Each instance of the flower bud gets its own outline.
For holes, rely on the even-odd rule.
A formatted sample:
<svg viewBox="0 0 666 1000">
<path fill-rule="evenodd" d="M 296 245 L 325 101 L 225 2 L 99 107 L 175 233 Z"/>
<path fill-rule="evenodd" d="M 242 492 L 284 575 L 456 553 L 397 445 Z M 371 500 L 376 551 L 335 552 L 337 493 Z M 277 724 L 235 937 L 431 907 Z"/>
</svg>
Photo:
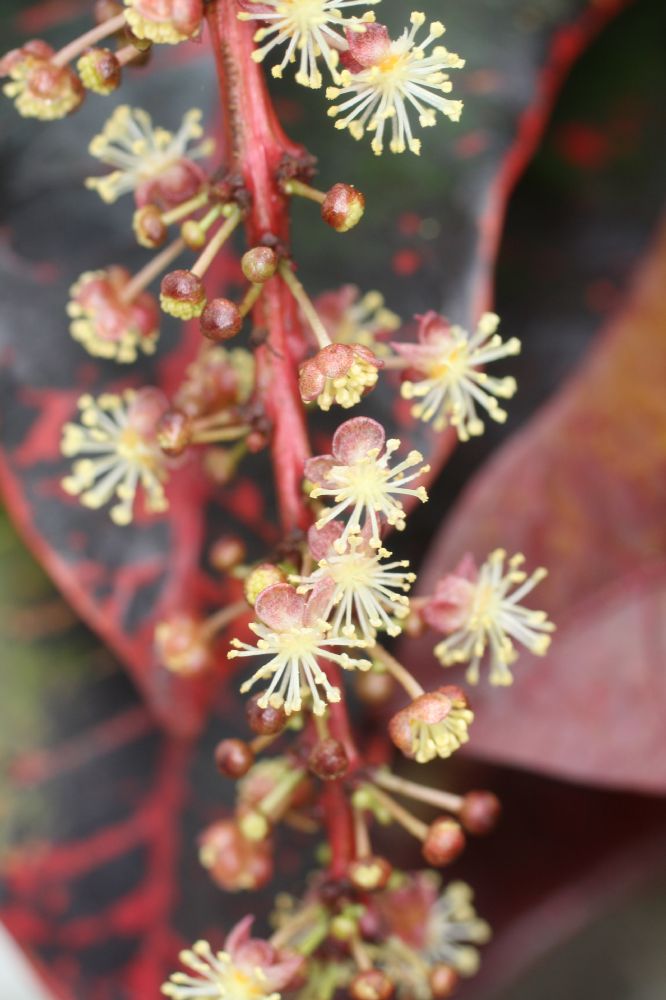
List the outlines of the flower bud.
<svg viewBox="0 0 666 1000">
<path fill-rule="evenodd" d="M 123 3 L 118 0 L 96 0 L 93 10 L 93 16 L 96 24 L 101 24 L 117 16 L 122 13 L 124 8 Z"/>
<path fill-rule="evenodd" d="M 328 411 L 334 403 L 348 409 L 357 404 L 365 394 L 373 388 L 377 381 L 379 368 L 384 364 L 367 348 L 359 344 L 332 343 L 319 350 L 315 356 L 305 361 L 299 368 L 299 390 L 304 403 L 316 400 L 321 410 Z"/>
<path fill-rule="evenodd" d="M 333 918 L 330 925 L 330 933 L 332 937 L 339 941 L 346 942 L 357 936 L 358 931 L 358 923 L 350 914 L 340 913 Z"/>
<path fill-rule="evenodd" d="M 137 241 L 140 245 L 149 249 L 156 249 L 165 242 L 168 230 L 162 219 L 162 215 L 158 206 L 148 203 L 135 211 L 132 222 L 134 231 Z"/>
<path fill-rule="evenodd" d="M 203 16 L 203 0 L 126 0 L 127 7 L 125 14 L 130 28 L 140 38 L 145 38 L 160 44 L 176 44 L 194 36 L 199 32 Z"/>
<path fill-rule="evenodd" d="M 192 614 L 181 612 L 157 623 L 155 630 L 155 641 L 159 660 L 169 671 L 185 677 L 194 676 L 205 672 L 211 665 L 211 652 L 203 621 Z"/>
<path fill-rule="evenodd" d="M 255 695 L 246 703 L 246 717 L 251 730 L 260 735 L 274 735 L 282 731 L 288 720 L 283 706 L 276 708 L 270 705 L 263 709 L 257 704 L 261 695 Z"/>
<path fill-rule="evenodd" d="M 326 223 L 337 232 L 345 232 L 355 227 L 362 217 L 365 209 L 365 199 L 362 193 L 353 186 L 345 183 L 336 183 L 327 193 L 321 207 L 321 216 Z"/>
<path fill-rule="evenodd" d="M 181 236 L 188 248 L 194 250 L 198 250 L 202 248 L 206 242 L 207 233 L 199 221 L 194 219 L 188 219 L 182 225 L 180 230 Z"/>
<path fill-rule="evenodd" d="M 404 755 L 421 763 L 425 763 L 437 757 L 446 758 L 468 740 L 468 728 L 474 716 L 469 708 L 464 692 L 456 686 L 445 686 L 433 692 L 425 693 L 417 697 L 405 708 L 396 713 L 389 723 L 389 734 L 393 742 Z"/>
<path fill-rule="evenodd" d="M 260 812 L 256 810 L 250 810 L 239 816 L 239 828 L 244 836 L 251 842 L 256 842 L 261 841 L 268 837 L 271 828 L 269 820 Z"/>
<path fill-rule="evenodd" d="M 181 320 L 188 320 L 201 315 L 206 305 L 206 296 L 202 280 L 194 272 L 184 269 L 171 271 L 162 279 L 160 293 L 160 303 L 164 312 Z"/>
<path fill-rule="evenodd" d="M 465 836 L 459 823 L 448 817 L 440 817 L 430 825 L 422 849 L 422 853 L 427 862 L 434 867 L 442 867 L 454 861 L 464 849 L 465 843 Z"/>
<path fill-rule="evenodd" d="M 200 330 L 205 337 L 215 342 L 223 342 L 235 336 L 242 328 L 243 318 L 237 305 L 229 299 L 219 297 L 211 300 L 203 311 L 200 320 Z"/>
<path fill-rule="evenodd" d="M 433 1000 L 445 1000 L 453 993 L 459 982 L 459 976 L 456 970 L 450 966 L 441 963 L 434 966 L 431 970 L 429 976 L 429 984 Z"/>
<path fill-rule="evenodd" d="M 351 982 L 349 988 L 349 994 L 352 1000 L 390 1000 L 394 992 L 394 986 L 390 979 L 383 971 L 376 969 L 370 969 L 358 973 Z"/>
<path fill-rule="evenodd" d="M 246 598 L 249 604 L 253 607 L 261 592 L 273 584 L 286 582 L 286 577 L 282 570 L 278 567 L 269 563 L 262 563 L 253 569 L 246 579 L 244 589 Z"/>
<path fill-rule="evenodd" d="M 163 452 L 171 457 L 176 457 L 183 453 L 191 441 L 192 431 L 191 422 L 185 414 L 175 410 L 169 410 L 162 417 L 157 428 L 157 441 Z"/>
<path fill-rule="evenodd" d="M 221 741 L 216 747 L 214 756 L 216 765 L 221 774 L 232 779 L 239 778 L 246 774 L 254 762 L 254 753 L 248 744 L 239 739 L 230 738 Z"/>
<path fill-rule="evenodd" d="M 80 78 L 85 88 L 101 95 L 107 95 L 113 92 L 120 85 L 122 73 L 121 66 L 116 56 L 111 50 L 104 48 L 91 48 L 80 57 L 77 63 Z"/>
<path fill-rule="evenodd" d="M 358 859 L 350 864 L 348 872 L 349 879 L 354 887 L 361 891 L 375 891 L 385 888 L 393 872 L 392 866 L 385 858 L 378 856 L 369 856 L 364 858 Z"/>
<path fill-rule="evenodd" d="M 494 828 L 499 818 L 501 811 L 501 805 L 499 799 L 492 793 L 488 791 L 472 791 L 463 796 L 463 803 L 459 815 L 460 820 L 467 831 L 474 835 L 484 835 L 490 833 Z"/>
<path fill-rule="evenodd" d="M 354 671 L 355 690 L 358 696 L 364 703 L 372 707 L 381 707 L 392 697 L 395 687 L 393 680 L 387 672 L 374 669 L 362 672 Z"/>
<path fill-rule="evenodd" d="M 278 264 L 278 257 L 274 250 L 265 246 L 258 246 L 246 252 L 241 259 L 241 266 L 243 273 L 247 280 L 255 284 L 262 283 L 275 276 Z"/>
<path fill-rule="evenodd" d="M 223 536 L 215 542 L 210 551 L 210 561 L 212 566 L 219 572 L 227 572 L 235 568 L 243 562 L 246 556 L 246 549 L 244 543 L 240 538 L 233 536 Z"/>
<path fill-rule="evenodd" d="M 227 819 L 215 822 L 202 833 L 199 842 L 199 858 L 201 863 L 209 872 L 214 882 L 221 888 L 227 891 L 256 890 L 266 885 L 273 875 L 272 844 L 267 840 L 253 842 L 244 837 L 235 819 Z"/>
<path fill-rule="evenodd" d="M 346 752 L 343 746 L 337 739 L 328 738 L 319 741 L 313 746 L 308 758 L 308 767 L 314 774 L 323 780 L 333 780 L 341 777 L 347 772 L 349 764 Z"/>
</svg>

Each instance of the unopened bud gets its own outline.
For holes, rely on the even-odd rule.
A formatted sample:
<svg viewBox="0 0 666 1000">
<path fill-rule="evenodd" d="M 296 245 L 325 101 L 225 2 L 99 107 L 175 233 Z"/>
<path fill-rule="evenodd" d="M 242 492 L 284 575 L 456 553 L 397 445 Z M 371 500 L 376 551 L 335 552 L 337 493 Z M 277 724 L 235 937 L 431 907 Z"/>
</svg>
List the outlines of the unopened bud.
<svg viewBox="0 0 666 1000">
<path fill-rule="evenodd" d="M 258 703 L 261 695 L 255 695 L 246 703 L 246 719 L 253 732 L 260 735 L 275 735 L 282 731 L 288 720 L 283 706 L 276 708 L 269 704 L 264 708 L 260 707 Z"/>
<path fill-rule="evenodd" d="M 194 250 L 199 250 L 204 246 L 207 236 L 206 230 L 202 226 L 198 220 L 190 219 L 184 222 L 181 227 L 181 236 L 188 248 Z"/>
<path fill-rule="evenodd" d="M 326 223 L 337 232 L 345 232 L 355 227 L 362 217 L 365 209 L 365 199 L 362 193 L 353 186 L 345 183 L 336 183 L 327 193 L 321 207 L 321 216 Z"/>
<path fill-rule="evenodd" d="M 270 832 L 270 824 L 266 817 L 257 811 L 252 810 L 247 812 L 239 818 L 239 827 L 243 835 L 251 842 L 257 842 L 265 839 Z"/>
<path fill-rule="evenodd" d="M 370 969 L 358 973 L 350 983 L 349 994 L 352 1000 L 390 1000 L 394 992 L 393 983 L 383 971 L 376 969 Z"/>
<path fill-rule="evenodd" d="M 161 418 L 157 428 L 157 441 L 163 452 L 171 457 L 175 457 L 183 453 L 191 441 L 192 431 L 191 422 L 185 414 L 175 410 L 169 410 Z"/>
<path fill-rule="evenodd" d="M 206 296 L 202 280 L 194 272 L 184 269 L 171 271 L 162 279 L 160 293 L 160 303 L 164 312 L 181 320 L 188 320 L 201 315 L 206 305 Z"/>
<path fill-rule="evenodd" d="M 260 889 L 271 879 L 273 872 L 272 845 L 269 840 L 253 842 L 244 837 L 235 819 L 227 819 L 215 822 L 204 831 L 199 840 L 199 860 L 208 871 L 215 883 L 226 891 L 253 890 Z"/>
<path fill-rule="evenodd" d="M 93 16 L 96 23 L 101 24 L 123 13 L 124 8 L 123 3 L 118 0 L 96 0 L 93 10 Z"/>
<path fill-rule="evenodd" d="M 85 88 L 101 95 L 107 95 L 113 92 L 120 85 L 122 74 L 121 66 L 116 56 L 111 50 L 103 48 L 91 48 L 80 57 L 77 63 L 77 67 L 81 81 Z"/>
<path fill-rule="evenodd" d="M 330 935 L 339 941 L 349 941 L 357 935 L 358 929 L 357 921 L 352 916 L 342 913 L 335 916 L 332 920 L 330 926 Z"/>
<path fill-rule="evenodd" d="M 440 817 L 430 825 L 422 849 L 423 855 L 427 862 L 434 867 L 442 867 L 454 861 L 464 849 L 465 843 L 465 835 L 459 823 L 447 817 Z"/>
<path fill-rule="evenodd" d="M 235 336 L 242 328 L 243 318 L 237 305 L 229 299 L 219 297 L 211 300 L 201 314 L 200 325 L 201 332 L 206 338 L 215 342 L 225 341 Z"/>
<path fill-rule="evenodd" d="M 255 284 L 262 283 L 275 276 L 278 264 L 278 256 L 272 248 L 260 246 L 247 251 L 241 259 L 241 266 L 243 273 L 247 280 Z"/>
<path fill-rule="evenodd" d="M 244 589 L 246 599 L 253 608 L 257 599 L 262 592 L 268 587 L 274 584 L 286 582 L 286 577 L 282 570 L 273 564 L 267 563 L 262 563 L 253 569 L 246 579 Z"/>
<path fill-rule="evenodd" d="M 501 805 L 499 799 L 492 793 L 488 791 L 471 791 L 464 796 L 462 806 L 459 813 L 460 820 L 467 831 L 474 835 L 484 835 L 490 833 L 494 828 L 499 818 L 501 811 Z"/>
<path fill-rule="evenodd" d="M 155 640 L 158 658 L 167 669 L 176 674 L 183 676 L 193 676 L 205 672 L 211 665 L 211 653 L 208 638 L 201 619 L 184 611 L 159 622 L 155 628 Z"/>
<path fill-rule="evenodd" d="M 348 872 L 349 879 L 354 887 L 362 891 L 374 891 L 382 889 L 386 886 L 393 872 L 392 866 L 385 858 L 378 856 L 369 856 L 355 861 L 350 864 Z"/>
<path fill-rule="evenodd" d="M 155 204 L 146 204 L 135 211 L 132 222 L 134 231 L 137 241 L 141 246 L 151 249 L 157 248 L 165 242 L 168 230 L 162 219 L 161 211 Z"/>
<path fill-rule="evenodd" d="M 212 547 L 210 553 L 210 561 L 212 566 L 219 572 L 227 572 L 233 569 L 239 565 L 244 561 L 246 554 L 246 548 L 243 542 L 240 538 L 233 536 L 224 536 L 216 541 Z"/>
<path fill-rule="evenodd" d="M 433 967 L 429 975 L 429 984 L 433 1000 L 445 1000 L 453 993 L 459 982 L 459 976 L 456 970 L 450 966 L 441 963 Z"/>
<path fill-rule="evenodd" d="M 330 738 L 318 741 L 313 747 L 308 758 L 308 767 L 316 775 L 323 780 L 333 780 L 341 777 L 347 772 L 349 765 L 348 757 L 343 746 L 338 740 Z"/>
<path fill-rule="evenodd" d="M 218 769 L 224 776 L 235 779 L 245 775 L 254 762 L 254 754 L 249 745 L 239 739 L 230 738 L 220 741 L 215 750 L 215 762 Z"/>
<path fill-rule="evenodd" d="M 354 673 L 355 688 L 358 696 L 364 703 L 372 707 L 381 707 L 392 697 L 395 687 L 393 680 L 387 672 L 374 669 L 369 671 Z"/>
</svg>

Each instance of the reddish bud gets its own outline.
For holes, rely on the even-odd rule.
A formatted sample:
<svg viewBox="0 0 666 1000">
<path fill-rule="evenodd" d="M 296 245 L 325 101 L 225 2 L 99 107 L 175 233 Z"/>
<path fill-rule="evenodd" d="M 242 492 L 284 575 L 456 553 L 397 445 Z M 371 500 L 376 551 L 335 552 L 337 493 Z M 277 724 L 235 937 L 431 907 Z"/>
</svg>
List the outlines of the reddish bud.
<svg viewBox="0 0 666 1000">
<path fill-rule="evenodd" d="M 450 966 L 443 964 L 438 964 L 433 967 L 429 976 L 429 983 L 433 1000 L 446 1000 L 453 992 L 456 988 L 459 982 L 459 976 L 455 969 Z"/>
<path fill-rule="evenodd" d="M 120 85 L 122 74 L 121 66 L 116 56 L 111 50 L 104 48 L 91 48 L 80 57 L 77 63 L 80 78 L 85 88 L 101 95 L 107 95 L 113 92 Z"/>
<path fill-rule="evenodd" d="M 465 794 L 459 816 L 460 820 L 467 831 L 474 835 L 486 835 L 493 830 L 499 818 L 501 811 L 501 805 L 499 799 L 492 793 L 488 791 L 473 791 Z"/>
<path fill-rule="evenodd" d="M 224 536 L 215 542 L 210 552 L 210 561 L 214 568 L 219 572 L 227 572 L 239 565 L 244 561 L 246 554 L 246 549 L 244 543 L 240 538 L 233 536 Z"/>
<path fill-rule="evenodd" d="M 150 249 L 154 249 L 160 246 L 165 242 L 167 235 L 167 227 L 162 220 L 160 209 L 155 205 L 149 203 L 136 210 L 133 217 L 133 228 L 137 241 L 140 245 Z"/>
<path fill-rule="evenodd" d="M 243 273 L 247 280 L 255 284 L 262 283 L 275 276 L 278 264 L 278 256 L 272 248 L 260 246 L 247 251 L 241 259 L 241 266 Z"/>
<path fill-rule="evenodd" d="M 160 447 L 168 456 L 175 457 L 183 453 L 191 441 L 192 429 L 190 420 L 186 415 L 174 410 L 169 410 L 162 416 L 157 429 L 157 439 Z"/>
<path fill-rule="evenodd" d="M 364 214 L 365 206 L 365 199 L 362 193 L 353 186 L 345 183 L 336 183 L 327 193 L 321 207 L 321 216 L 326 223 L 337 232 L 346 232 L 356 226 Z"/>
<path fill-rule="evenodd" d="M 339 741 L 332 738 L 328 738 L 318 741 L 313 747 L 308 758 L 308 767 L 316 775 L 323 780 L 332 780 L 342 777 L 348 770 L 349 762 L 345 749 Z"/>
<path fill-rule="evenodd" d="M 435 867 L 443 867 L 456 859 L 465 847 L 465 835 L 459 823 L 448 817 L 439 817 L 430 826 L 423 845 L 422 852 L 424 857 L 429 864 Z"/>
<path fill-rule="evenodd" d="M 210 648 L 203 621 L 194 615 L 182 612 L 158 623 L 155 629 L 155 641 L 160 662 L 171 672 L 184 676 L 194 676 L 207 670 L 211 666 Z"/>
<path fill-rule="evenodd" d="M 249 745 L 239 739 L 229 739 L 221 740 L 215 750 L 215 762 L 218 769 L 224 776 L 234 779 L 239 778 L 246 774 L 254 762 L 254 754 Z"/>
<path fill-rule="evenodd" d="M 352 980 L 349 987 L 349 994 L 352 1000 L 390 1000 L 394 992 L 394 985 L 385 973 L 377 969 L 371 969 L 358 973 Z"/>
<path fill-rule="evenodd" d="M 261 708 L 257 703 L 261 695 L 255 695 L 246 703 L 246 717 L 251 730 L 260 735 L 274 735 L 282 731 L 288 720 L 283 706 L 276 708 L 269 705 L 265 708 Z"/>
<path fill-rule="evenodd" d="M 206 242 L 207 234 L 199 221 L 193 219 L 189 219 L 182 224 L 180 232 L 183 239 L 189 249 L 198 250 L 202 248 Z"/>
<path fill-rule="evenodd" d="M 201 863 L 209 872 L 213 880 L 218 886 L 227 891 L 256 890 L 265 886 L 272 877 L 273 869 L 272 846 L 270 840 L 251 841 L 243 835 L 237 823 L 233 818 L 216 822 L 207 828 L 202 834 L 199 841 L 199 858 Z"/>
<path fill-rule="evenodd" d="M 243 318 L 237 305 L 233 302 L 225 298 L 215 298 L 208 303 L 201 316 L 200 323 L 201 333 L 207 338 L 215 342 L 225 341 L 235 336 L 242 328 Z"/>
<path fill-rule="evenodd" d="M 369 856 L 357 860 L 351 863 L 348 870 L 348 876 L 353 886 L 362 891 L 373 891 L 383 889 L 387 884 L 393 872 L 392 866 L 385 858 L 378 856 Z"/>
<path fill-rule="evenodd" d="M 160 303 L 164 312 L 179 319 L 187 320 L 201 315 L 206 305 L 206 296 L 202 280 L 194 272 L 184 269 L 171 271 L 162 279 L 160 293 Z"/>
<path fill-rule="evenodd" d="M 268 437 L 266 433 L 258 430 L 254 430 L 249 433 L 246 439 L 246 446 L 249 452 L 255 454 L 267 447 L 268 441 Z"/>
</svg>

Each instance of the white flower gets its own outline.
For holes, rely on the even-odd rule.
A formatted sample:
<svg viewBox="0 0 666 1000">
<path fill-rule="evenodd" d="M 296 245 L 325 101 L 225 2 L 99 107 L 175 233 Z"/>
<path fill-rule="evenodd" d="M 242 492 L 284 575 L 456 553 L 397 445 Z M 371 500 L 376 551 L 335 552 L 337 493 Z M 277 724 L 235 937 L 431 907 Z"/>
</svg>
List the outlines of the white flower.
<svg viewBox="0 0 666 1000">
<path fill-rule="evenodd" d="M 132 520 L 134 503 L 139 486 L 143 486 L 147 510 L 154 513 L 163 511 L 168 507 L 162 484 L 166 478 L 166 458 L 156 441 L 156 426 L 169 405 L 165 397 L 156 389 L 146 388 L 139 391 L 127 390 L 121 395 L 106 393 L 95 399 L 87 394 L 78 401 L 81 424 L 68 423 L 64 426 L 61 450 L 67 457 L 82 456 L 73 465 L 71 474 L 63 479 L 62 487 L 68 494 L 79 497 L 84 506 L 97 509 L 116 497 L 119 502 L 109 510 L 112 520 L 119 525 L 127 525 Z"/>
<path fill-rule="evenodd" d="M 416 36 L 426 20 L 424 13 L 413 12 L 410 17 L 410 25 L 397 40 L 391 40 L 385 27 L 381 25 L 369 25 L 364 32 L 356 34 L 348 33 L 349 50 L 353 61 L 341 74 L 341 86 L 327 88 L 327 97 L 342 102 L 329 108 L 329 116 L 338 117 L 336 128 L 349 130 L 353 138 L 360 139 L 366 131 L 375 133 L 370 146 L 378 156 L 384 149 L 384 132 L 387 121 L 391 122 L 390 151 L 400 153 L 408 149 L 418 155 L 422 144 L 413 135 L 410 114 L 415 112 L 421 127 L 434 126 L 438 112 L 454 121 L 459 120 L 463 102 L 444 97 L 453 89 L 446 69 L 463 67 L 465 61 L 439 44 L 427 53 L 431 44 L 445 33 L 444 25 L 437 21 L 431 23 L 426 38 L 417 45 Z"/>
<path fill-rule="evenodd" d="M 464 560 L 458 570 L 439 581 L 433 596 L 423 610 L 423 617 L 431 626 L 447 633 L 447 637 L 435 647 L 435 654 L 444 666 L 470 661 L 466 676 L 470 684 L 478 683 L 480 664 L 487 650 L 490 663 L 490 684 L 509 685 L 513 679 L 509 666 L 518 658 L 515 642 L 523 645 L 533 654 L 544 655 L 549 647 L 555 626 L 543 611 L 536 611 L 523 607 L 519 602 L 545 578 L 547 571 L 539 567 L 529 576 L 521 569 L 525 557 L 519 554 L 509 558 L 505 573 L 506 552 L 498 548 L 477 571 L 471 560 Z"/>
<path fill-rule="evenodd" d="M 239 19 L 260 21 L 267 25 L 258 29 L 254 36 L 254 41 L 260 44 L 268 39 L 267 43 L 253 52 L 253 59 L 259 63 L 276 47 L 286 43 L 287 47 L 280 64 L 272 67 L 272 75 L 279 78 L 288 64 L 296 61 L 299 54 L 299 66 L 294 78 L 299 84 L 313 88 L 319 88 L 323 82 L 316 59 L 321 56 L 335 80 L 339 78 L 336 69 L 339 59 L 338 50 L 348 48 L 345 38 L 340 29 L 347 24 L 354 30 L 356 25 L 373 19 L 373 15 L 367 13 L 359 20 L 346 21 L 342 11 L 347 8 L 374 4 L 380 0 L 262 0 L 257 10 L 249 9 L 238 14 Z"/>
<path fill-rule="evenodd" d="M 383 428 L 377 421 L 366 417 L 356 417 L 339 426 L 333 437 L 332 454 L 313 457 L 306 462 L 305 478 L 316 484 L 309 494 L 314 498 L 322 496 L 332 497 L 335 505 L 324 513 L 317 522 L 317 527 L 322 527 L 346 512 L 350 512 L 344 531 L 335 544 L 337 551 L 342 552 L 349 537 L 362 530 L 364 517 L 369 525 L 371 546 L 380 548 L 381 518 L 400 531 L 405 528 L 405 513 L 400 497 L 413 496 L 425 503 L 428 499 L 425 487 L 411 488 L 406 485 L 430 469 L 427 464 L 407 476 L 406 472 L 423 462 L 423 456 L 417 451 L 411 451 L 404 460 L 392 468 L 389 464 L 390 457 L 400 446 L 399 439 L 386 440 Z"/>
<path fill-rule="evenodd" d="M 340 701 L 340 690 L 332 684 L 318 663 L 318 658 L 332 662 L 345 669 L 370 669 L 371 663 L 367 660 L 350 658 L 348 653 L 334 653 L 331 647 L 361 647 L 367 645 L 363 640 L 336 635 L 321 614 L 330 599 L 325 588 L 321 588 L 308 601 L 290 585 L 278 583 L 268 587 L 257 598 L 255 609 L 259 622 L 250 624 L 251 630 L 259 637 L 255 647 L 237 639 L 232 640 L 233 649 L 227 654 L 229 658 L 261 656 L 269 658 L 241 688 L 241 694 L 249 691 L 259 679 L 272 678 L 270 685 L 257 702 L 261 708 L 283 706 L 287 715 L 300 711 L 302 706 L 302 685 L 311 694 L 314 715 L 323 715 L 326 710 L 326 704 Z"/>
<path fill-rule="evenodd" d="M 463 975 L 470 976 L 477 972 L 479 964 L 479 951 L 474 945 L 487 943 L 491 935 L 490 928 L 486 921 L 477 916 L 473 903 L 473 891 L 469 885 L 460 880 L 449 884 L 431 909 L 427 921 L 425 931 L 426 936 L 424 954 L 430 962 L 444 963 L 450 965 Z"/>
<path fill-rule="evenodd" d="M 155 180 L 181 161 L 189 162 L 210 155 L 214 146 L 213 140 L 207 139 L 192 146 L 192 142 L 201 139 L 203 132 L 201 124 L 202 112 L 193 108 L 185 114 L 180 127 L 175 134 L 163 128 L 154 126 L 150 115 L 144 110 L 123 105 L 116 108 L 104 126 L 103 130 L 90 141 L 89 153 L 104 163 L 116 169 L 103 177 L 90 177 L 85 180 L 86 187 L 95 190 L 105 202 L 112 203 L 123 194 L 135 190 L 145 182 Z"/>
<path fill-rule="evenodd" d="M 491 362 L 519 354 L 521 341 L 514 337 L 504 343 L 497 331 L 500 317 L 490 312 L 482 316 L 475 333 L 470 336 L 461 326 L 452 325 L 432 311 L 421 317 L 417 344 L 396 343 L 392 345 L 410 367 L 423 374 L 423 379 L 402 382 L 401 392 L 404 398 L 418 400 L 412 408 L 412 415 L 426 422 L 432 421 L 435 430 L 442 430 L 449 424 L 456 428 L 460 441 L 483 432 L 484 425 L 477 412 L 477 405 L 482 407 L 493 420 L 504 422 L 508 414 L 499 406 L 497 397 L 507 399 L 513 396 L 517 387 L 514 377 L 494 378 L 479 369 Z"/>
<path fill-rule="evenodd" d="M 385 549 L 373 550 L 363 535 L 351 535 L 343 552 L 337 552 L 334 546 L 343 533 L 345 527 L 335 520 L 319 531 L 315 526 L 309 530 L 308 541 L 311 552 L 318 560 L 318 568 L 309 577 L 291 576 L 292 582 L 297 583 L 299 593 L 309 593 L 328 580 L 335 584 L 323 617 L 330 622 L 334 634 L 354 636 L 358 628 L 362 637 L 370 642 L 374 640 L 377 630 L 383 630 L 393 637 L 401 632 L 399 621 L 409 615 L 409 600 L 405 595 L 416 577 L 414 573 L 404 572 L 409 565 L 407 560 L 381 562 L 392 554 Z"/>
</svg>

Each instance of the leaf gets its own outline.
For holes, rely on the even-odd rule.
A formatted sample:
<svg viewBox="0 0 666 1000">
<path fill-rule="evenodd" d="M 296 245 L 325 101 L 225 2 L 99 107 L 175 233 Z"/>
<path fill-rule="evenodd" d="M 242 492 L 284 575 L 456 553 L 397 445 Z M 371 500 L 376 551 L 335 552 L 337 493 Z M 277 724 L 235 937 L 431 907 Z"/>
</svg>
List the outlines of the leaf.
<svg viewBox="0 0 666 1000">
<path fill-rule="evenodd" d="M 6 223 L 0 257 L 6 292 L 0 329 L 2 412 L 0 480 L 9 508 L 27 542 L 75 609 L 129 667 L 162 721 L 181 734 L 197 729 L 213 688 L 174 680 L 156 663 L 152 641 L 155 621 L 184 606 L 207 612 L 233 599 L 233 591 L 210 572 L 207 549 L 220 534 L 237 533 L 246 540 L 250 558 L 262 556 L 275 542 L 271 496 L 260 484 L 270 481 L 270 473 L 258 458 L 227 491 L 213 488 L 196 463 L 189 463 L 172 482 L 169 514 L 122 530 L 109 523 L 105 512 L 86 511 L 64 496 L 58 484 L 68 464 L 59 455 L 60 425 L 73 414 L 77 395 L 125 385 L 157 384 L 172 391 L 195 349 L 196 331 L 184 334 L 166 323 L 157 357 L 139 362 L 130 372 L 87 358 L 67 333 L 64 309 L 69 284 L 85 269 L 119 261 L 135 268 L 146 256 L 131 245 L 130 207 L 108 208 L 80 186 L 92 166 L 84 150 L 115 102 L 90 98 L 81 113 L 53 126 L 19 121 L 6 103 L 3 110 Z M 322 184 L 349 177 L 368 193 L 370 206 L 362 240 L 350 242 L 317 226 L 315 215 L 296 217 L 296 256 L 311 290 L 353 280 L 363 287 L 380 287 L 404 314 L 441 304 L 456 319 L 467 319 L 487 298 L 503 213 L 511 186 L 534 149 L 560 81 L 589 39 L 622 5 L 621 0 L 586 5 L 580 0 L 481 0 L 449 11 L 451 46 L 465 53 L 469 67 L 460 84 L 468 98 L 465 122 L 458 130 L 443 128 L 427 142 L 423 159 L 393 157 L 378 164 L 371 153 L 329 127 L 318 96 L 297 92 L 307 111 L 295 127 L 322 156 Z M 216 117 L 212 62 L 205 46 L 193 44 L 155 53 L 153 70 L 130 75 L 119 99 L 146 107 L 160 123 L 173 127 L 190 104 L 201 105 L 209 123 Z M 381 416 L 391 431 L 404 423 L 404 409 L 394 410 L 385 391 L 370 395 L 362 410 Z M 451 448 L 451 438 L 431 437 L 417 426 L 411 436 L 438 468 Z M 299 114 L 299 105 L 287 104 L 289 91 L 275 86 L 287 117 Z M 48 36 L 59 42 L 74 33 L 75 24 L 62 24 Z M 386 213 L 395 205 L 406 209 L 387 234 Z M 386 2 L 387 18 L 402 22 L 402 4 Z M 418 294 L 407 294 L 407 276 L 416 273 Z M 46 8 L 37 7 L 37 24 L 48 18 Z M 22 13 L 18 29 L 35 22 Z M 228 269 L 218 286 L 228 292 Z"/>
</svg>

